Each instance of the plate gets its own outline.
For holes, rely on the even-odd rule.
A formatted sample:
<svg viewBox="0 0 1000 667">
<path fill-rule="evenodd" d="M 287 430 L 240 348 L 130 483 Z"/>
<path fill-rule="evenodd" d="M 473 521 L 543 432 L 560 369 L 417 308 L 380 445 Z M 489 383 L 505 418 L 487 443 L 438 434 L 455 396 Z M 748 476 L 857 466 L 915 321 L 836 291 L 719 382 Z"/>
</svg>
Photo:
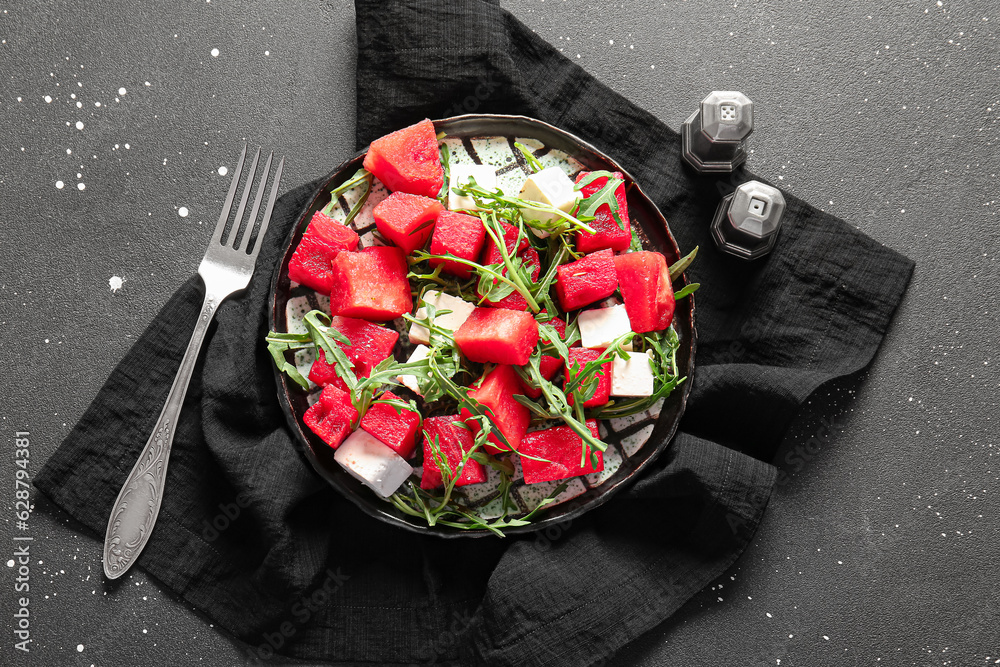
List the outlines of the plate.
<svg viewBox="0 0 1000 667">
<path fill-rule="evenodd" d="M 638 231 L 645 248 L 663 253 L 669 266 L 681 257 L 664 216 L 629 174 L 612 159 L 578 137 L 546 123 L 523 116 L 489 115 L 466 115 L 433 121 L 438 133 L 445 132 L 452 165 L 463 163 L 489 164 L 497 168 L 498 186 L 513 195 L 530 171 L 514 145 L 515 140 L 530 147 L 543 166 L 562 165 L 572 173 L 581 169 L 619 171 L 625 176 L 630 222 Z M 680 374 L 689 379 L 647 413 L 601 421 L 601 437 L 608 444 L 604 471 L 572 479 L 553 504 L 540 510 L 529 525 L 502 529 L 508 535 L 527 533 L 569 521 L 607 502 L 667 448 L 685 408 L 694 369 L 695 335 L 693 297 L 678 301 L 673 324 L 680 342 L 677 360 Z M 370 516 L 407 530 L 444 537 L 478 537 L 493 534 L 485 530 L 469 530 L 427 525 L 395 508 L 345 472 L 334 460 L 334 450 L 317 437 L 300 419 L 319 391 L 308 392 L 276 370 L 279 401 L 304 455 L 319 475 Z M 361 168 L 364 150 L 335 169 L 324 180 L 290 232 L 281 259 L 274 269 L 269 317 L 271 329 L 278 331 L 298 331 L 299 318 L 312 308 L 329 309 L 329 301 L 308 288 L 291 283 L 287 274 L 288 263 L 312 214 L 328 205 L 331 191 Z M 501 505 L 490 483 L 495 487 L 497 474 L 487 466 L 490 476 L 486 483 L 461 487 L 467 501 L 487 517 Z M 371 208 L 389 193 L 376 181 L 368 202 L 352 224 L 361 237 L 362 247 L 376 242 Z M 557 487 L 559 482 L 525 485 L 519 475 L 519 465 L 513 497 L 524 512 L 528 512 Z M 400 320 L 391 323 L 401 334 L 395 357 L 403 362 L 408 355 L 407 322 Z M 294 362 L 307 372 L 312 359 L 311 351 L 299 351 Z M 354 200 L 350 192 L 341 197 L 340 218 L 344 219 Z"/>
</svg>

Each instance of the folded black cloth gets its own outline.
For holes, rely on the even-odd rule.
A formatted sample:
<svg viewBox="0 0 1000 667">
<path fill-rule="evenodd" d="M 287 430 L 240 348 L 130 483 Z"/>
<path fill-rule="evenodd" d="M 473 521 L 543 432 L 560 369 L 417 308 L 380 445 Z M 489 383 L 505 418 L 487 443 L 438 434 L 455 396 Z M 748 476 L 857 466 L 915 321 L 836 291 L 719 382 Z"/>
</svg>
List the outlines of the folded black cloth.
<svg viewBox="0 0 1000 667">
<path fill-rule="evenodd" d="M 567 60 L 496 4 L 484 1 L 358 0 L 358 146 L 417 120 L 469 112 L 522 114 L 542 119 L 591 141 L 630 171 L 665 214 L 682 249 L 703 248 L 689 275 L 705 286 L 697 293 L 699 346 L 694 386 L 681 430 L 662 457 L 637 482 L 599 509 L 553 531 L 515 539 L 442 540 L 413 535 L 369 518 L 337 494 L 309 469 L 285 423 L 264 343 L 270 274 L 289 231 L 317 185 L 308 183 L 281 197 L 248 291 L 221 306 L 191 384 L 177 433 L 160 518 L 139 562 L 152 576 L 251 646 L 252 655 L 265 658 L 275 653 L 342 664 L 585 665 L 598 662 L 665 619 L 735 561 L 752 536 L 766 507 L 776 472 L 768 462 L 797 407 L 821 383 L 864 367 L 871 359 L 907 286 L 913 263 L 836 219 L 788 195 L 780 242 L 768 258 L 748 264 L 715 252 L 706 228 L 719 198 L 752 175 L 698 176 L 680 164 L 678 135 Z M 202 291 L 196 277 L 179 289 L 113 373 L 86 413 L 34 481 L 43 493 L 101 537 L 110 509 L 160 410 L 198 311 Z"/>
</svg>

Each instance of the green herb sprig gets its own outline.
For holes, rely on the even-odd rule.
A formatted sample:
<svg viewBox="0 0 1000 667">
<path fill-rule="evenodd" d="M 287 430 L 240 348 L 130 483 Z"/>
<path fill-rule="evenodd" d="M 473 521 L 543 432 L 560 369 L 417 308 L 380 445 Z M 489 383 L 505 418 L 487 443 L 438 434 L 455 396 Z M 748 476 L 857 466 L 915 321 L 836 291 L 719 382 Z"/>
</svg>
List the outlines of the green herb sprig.
<svg viewBox="0 0 1000 667">
<path fill-rule="evenodd" d="M 363 191 L 345 218 L 344 225 L 349 226 L 363 208 L 369 197 L 372 187 L 373 174 L 364 169 L 359 169 L 352 177 L 331 191 L 331 201 L 321 211 L 324 215 L 331 216 L 339 204 L 339 196 L 363 183 Z"/>
</svg>

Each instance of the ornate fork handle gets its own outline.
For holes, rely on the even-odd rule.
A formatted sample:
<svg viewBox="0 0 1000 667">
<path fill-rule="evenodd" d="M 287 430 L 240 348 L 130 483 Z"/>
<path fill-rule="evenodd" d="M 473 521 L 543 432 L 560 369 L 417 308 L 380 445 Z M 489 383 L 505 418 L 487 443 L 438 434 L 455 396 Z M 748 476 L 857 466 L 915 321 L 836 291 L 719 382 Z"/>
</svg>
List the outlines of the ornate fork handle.
<svg viewBox="0 0 1000 667">
<path fill-rule="evenodd" d="M 210 244 L 198 268 L 205 287 L 205 297 L 200 314 L 164 405 L 150 437 L 113 505 L 105 537 L 103 560 L 105 574 L 110 580 L 122 576 L 136 560 L 148 541 L 161 505 L 170 453 L 185 395 L 208 327 L 220 303 L 230 295 L 248 287 L 269 224 L 285 159 L 280 159 L 272 177 L 270 172 L 273 153 L 267 157 L 251 207 L 249 205 L 261 152 L 258 148 L 247 175 L 244 188 L 231 229 L 228 223 L 247 153 L 244 147 Z M 268 181 L 271 185 L 265 208 L 257 226 L 258 216 Z"/>
<path fill-rule="evenodd" d="M 115 501 L 109 520 L 104 547 L 104 572 L 109 579 L 116 579 L 126 572 L 144 548 L 157 518 L 161 504 L 169 458 L 180 412 L 207 329 L 222 299 L 206 287 L 206 295 L 197 322 L 162 410 L 151 435 Z"/>
</svg>

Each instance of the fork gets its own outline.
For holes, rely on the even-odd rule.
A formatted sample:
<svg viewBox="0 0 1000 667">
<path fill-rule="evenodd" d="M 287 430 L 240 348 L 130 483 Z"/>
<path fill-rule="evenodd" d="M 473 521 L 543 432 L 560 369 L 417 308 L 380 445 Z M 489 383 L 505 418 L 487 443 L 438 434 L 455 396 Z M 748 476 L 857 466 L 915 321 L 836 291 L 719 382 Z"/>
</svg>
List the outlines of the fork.
<svg viewBox="0 0 1000 667">
<path fill-rule="evenodd" d="M 282 157 L 275 171 L 265 210 L 255 235 L 256 221 L 270 172 L 273 154 L 269 154 L 249 214 L 243 217 L 253 186 L 261 151 L 257 150 L 249 170 L 237 212 L 231 226 L 227 225 L 248 149 L 244 146 L 215 231 L 198 270 L 205 286 L 205 297 L 198 319 L 161 413 L 146 444 L 114 503 L 107 527 L 103 556 L 103 566 L 106 578 L 117 579 L 131 567 L 147 543 L 160 509 L 169 457 L 181 408 L 207 328 L 221 302 L 232 294 L 247 287 L 270 220 L 284 161 Z"/>
</svg>

